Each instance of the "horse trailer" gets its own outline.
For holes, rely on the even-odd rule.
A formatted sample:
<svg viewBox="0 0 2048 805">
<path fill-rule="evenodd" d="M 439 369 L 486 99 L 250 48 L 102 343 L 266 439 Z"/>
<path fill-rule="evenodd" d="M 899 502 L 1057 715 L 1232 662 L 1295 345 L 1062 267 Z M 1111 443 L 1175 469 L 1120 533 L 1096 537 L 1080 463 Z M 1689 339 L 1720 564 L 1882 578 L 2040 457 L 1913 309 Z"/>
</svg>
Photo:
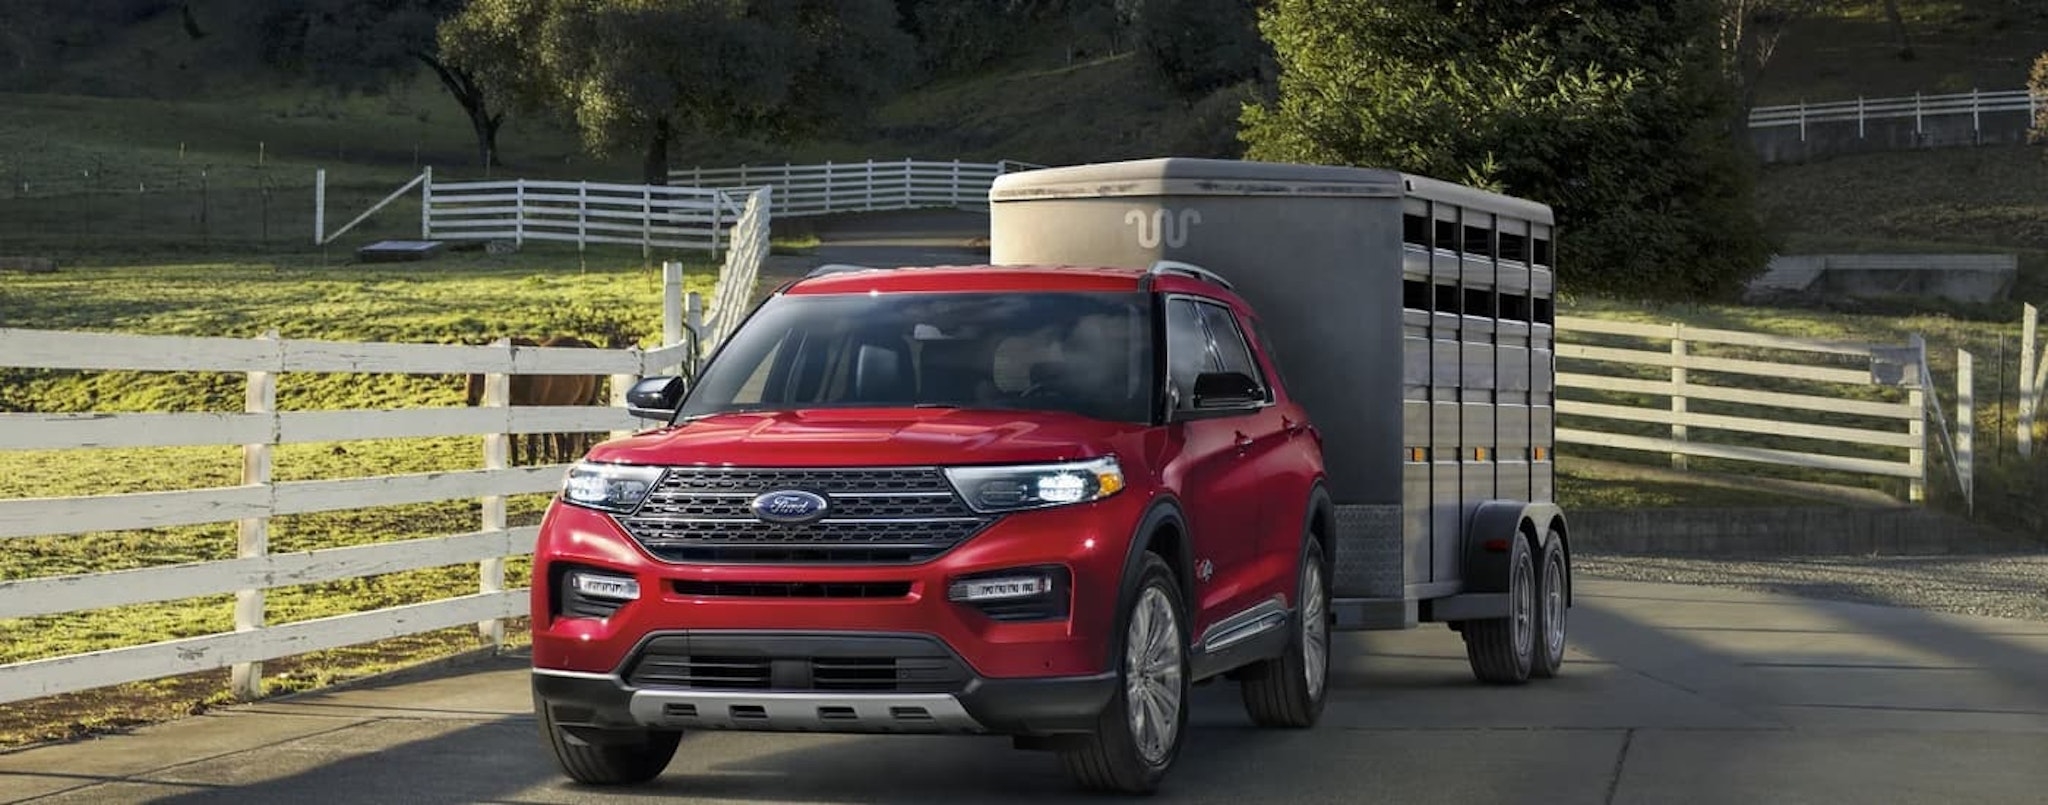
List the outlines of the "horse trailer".
<svg viewBox="0 0 2048 805">
<path fill-rule="evenodd" d="M 1391 170 L 1223 160 L 1166 158 L 1032 170 L 1000 176 L 990 191 L 991 264 L 1144 267 L 1180 262 L 1220 276 L 1254 307 L 1285 382 L 1323 434 L 1327 481 L 1337 512 L 1331 549 L 1332 627 L 1340 630 L 1401 629 L 1438 621 L 1463 634 L 1474 674 L 1485 681 L 1513 683 L 1558 672 L 1572 597 L 1566 518 L 1554 501 L 1553 213 L 1541 203 Z"/>
</svg>

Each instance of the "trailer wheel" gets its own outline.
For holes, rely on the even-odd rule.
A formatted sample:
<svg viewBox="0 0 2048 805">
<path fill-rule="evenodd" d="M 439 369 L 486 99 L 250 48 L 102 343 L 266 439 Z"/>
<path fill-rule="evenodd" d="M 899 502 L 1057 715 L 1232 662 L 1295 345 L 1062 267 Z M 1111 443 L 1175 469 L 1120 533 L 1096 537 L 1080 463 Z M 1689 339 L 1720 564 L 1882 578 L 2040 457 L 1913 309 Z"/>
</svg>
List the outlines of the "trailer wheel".
<svg viewBox="0 0 2048 805">
<path fill-rule="evenodd" d="M 1467 621 L 1462 632 L 1470 665 L 1476 677 L 1484 682 L 1499 684 L 1519 684 L 1528 681 L 1535 664 L 1537 649 L 1538 593 L 1534 563 L 1528 541 L 1519 532 L 1509 539 L 1509 613 L 1506 617 Z"/>
<path fill-rule="evenodd" d="M 1549 533 L 1538 561 L 1539 576 L 1536 655 L 1530 674 L 1537 678 L 1555 678 L 1564 660 L 1567 632 L 1567 603 L 1568 567 L 1561 539 L 1553 529 Z"/>
<path fill-rule="evenodd" d="M 1242 700 L 1251 719 L 1259 726 L 1299 728 L 1313 727 L 1323 710 L 1329 667 L 1328 588 L 1323 575 L 1323 556 L 1319 541 L 1312 533 L 1305 541 L 1299 576 L 1296 622 L 1285 651 L 1279 656 L 1245 668 L 1241 689 Z"/>
<path fill-rule="evenodd" d="M 1124 633 L 1118 688 L 1098 720 L 1095 731 L 1060 753 L 1069 774 L 1084 788 L 1123 793 L 1153 793 L 1177 757 L 1186 728 L 1191 679 L 1187 649 L 1190 626 L 1179 588 L 1167 563 L 1158 553 L 1144 552 L 1137 589 L 1119 617 Z"/>
</svg>

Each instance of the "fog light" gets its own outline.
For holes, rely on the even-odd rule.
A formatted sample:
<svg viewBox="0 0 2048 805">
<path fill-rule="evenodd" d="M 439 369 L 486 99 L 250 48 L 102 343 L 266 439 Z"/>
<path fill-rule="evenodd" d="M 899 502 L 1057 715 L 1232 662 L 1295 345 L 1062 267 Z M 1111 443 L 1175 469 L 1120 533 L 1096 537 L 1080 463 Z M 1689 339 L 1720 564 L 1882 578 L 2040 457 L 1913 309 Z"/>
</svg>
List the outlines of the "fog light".
<svg viewBox="0 0 2048 805">
<path fill-rule="evenodd" d="M 594 573 L 586 571 L 574 571 L 569 574 L 568 580 L 571 589 L 582 596 L 609 600 L 626 601 L 637 600 L 640 593 L 639 586 L 636 580 L 630 577 Z"/>
<path fill-rule="evenodd" d="M 1035 597 L 1051 592 L 1054 588 L 1053 579 L 1044 575 L 1027 575 L 976 579 L 955 581 L 949 587 L 949 600 L 957 602 L 981 602 L 1015 600 Z"/>
</svg>

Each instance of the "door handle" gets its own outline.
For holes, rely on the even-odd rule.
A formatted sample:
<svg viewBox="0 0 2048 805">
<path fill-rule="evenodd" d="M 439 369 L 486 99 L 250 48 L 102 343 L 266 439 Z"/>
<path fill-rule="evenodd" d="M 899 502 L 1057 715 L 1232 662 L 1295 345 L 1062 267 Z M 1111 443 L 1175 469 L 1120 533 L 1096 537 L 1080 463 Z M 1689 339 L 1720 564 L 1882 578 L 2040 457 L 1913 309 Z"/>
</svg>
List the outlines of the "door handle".
<svg viewBox="0 0 2048 805">
<path fill-rule="evenodd" d="M 1242 455 L 1248 452 L 1254 444 L 1254 440 L 1249 436 L 1241 432 L 1236 432 L 1236 442 L 1237 452 Z"/>
<path fill-rule="evenodd" d="M 1296 436 L 1301 434 L 1307 430 L 1308 426 L 1306 422 L 1301 421 L 1297 421 L 1290 417 L 1283 417 L 1282 421 L 1284 429 L 1289 436 Z"/>
</svg>

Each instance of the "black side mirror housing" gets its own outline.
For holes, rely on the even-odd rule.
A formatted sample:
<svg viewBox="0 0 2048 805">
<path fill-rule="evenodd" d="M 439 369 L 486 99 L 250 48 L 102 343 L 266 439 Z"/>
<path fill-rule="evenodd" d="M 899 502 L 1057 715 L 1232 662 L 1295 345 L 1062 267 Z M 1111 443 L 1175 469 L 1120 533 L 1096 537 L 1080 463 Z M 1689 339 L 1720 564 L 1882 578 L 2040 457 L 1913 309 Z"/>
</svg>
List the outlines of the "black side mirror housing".
<svg viewBox="0 0 2048 805">
<path fill-rule="evenodd" d="M 677 376 L 656 376 L 641 379 L 627 393 L 627 407 L 630 415 L 644 419 L 666 421 L 672 417 L 687 392 L 688 382 L 685 378 Z"/>
<path fill-rule="evenodd" d="M 1264 401 L 1264 394 L 1254 379 L 1240 372 L 1206 372 L 1197 376 L 1192 393 L 1194 407 L 1198 409 L 1253 405 Z"/>
</svg>

